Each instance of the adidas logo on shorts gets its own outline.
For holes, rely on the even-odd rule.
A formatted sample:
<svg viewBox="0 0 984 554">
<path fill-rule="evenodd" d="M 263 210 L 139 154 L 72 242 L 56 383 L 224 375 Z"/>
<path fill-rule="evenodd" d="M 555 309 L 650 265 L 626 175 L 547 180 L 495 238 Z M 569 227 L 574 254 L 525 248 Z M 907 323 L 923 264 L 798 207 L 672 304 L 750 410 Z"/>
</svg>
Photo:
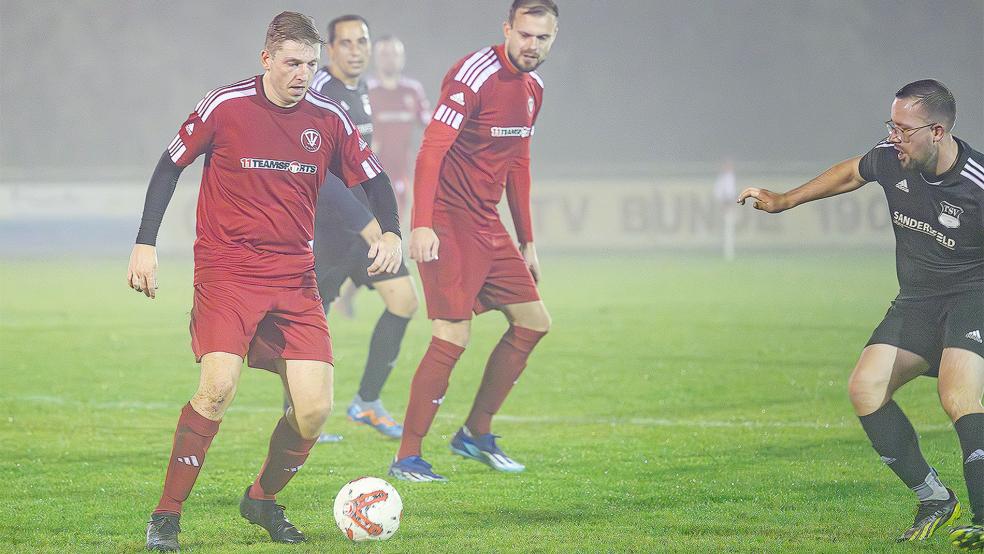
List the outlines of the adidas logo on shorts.
<svg viewBox="0 0 984 554">
<path fill-rule="evenodd" d="M 980 330 L 975 330 L 966 334 L 965 337 L 980 343 L 984 344 L 984 340 L 982 340 L 982 335 Z"/>
</svg>

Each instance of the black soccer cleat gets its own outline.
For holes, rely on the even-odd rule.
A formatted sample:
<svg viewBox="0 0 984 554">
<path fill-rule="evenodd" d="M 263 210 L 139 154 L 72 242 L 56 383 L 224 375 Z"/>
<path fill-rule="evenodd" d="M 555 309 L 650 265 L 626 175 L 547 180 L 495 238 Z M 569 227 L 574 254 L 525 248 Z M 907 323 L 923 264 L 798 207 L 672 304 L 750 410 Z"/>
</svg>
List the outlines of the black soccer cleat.
<svg viewBox="0 0 984 554">
<path fill-rule="evenodd" d="M 306 537 L 285 517 L 284 506 L 276 504 L 274 500 L 257 500 L 249 497 L 249 488 L 247 488 L 240 503 L 240 514 L 249 522 L 263 527 L 270 535 L 272 541 L 280 543 L 300 543 L 306 541 Z"/>
<path fill-rule="evenodd" d="M 984 521 L 975 518 L 970 526 L 959 527 L 952 530 L 949 535 L 949 539 L 952 545 L 960 550 L 984 550 Z"/>
<path fill-rule="evenodd" d="M 180 528 L 179 523 L 180 515 L 171 513 L 156 513 L 151 515 L 146 532 L 146 547 L 148 551 L 175 552 L 181 551 L 177 538 Z"/>
<path fill-rule="evenodd" d="M 929 538 L 941 527 L 951 525 L 960 517 L 961 511 L 960 504 L 953 491 L 948 488 L 949 498 L 942 500 L 927 500 L 919 503 L 913 525 L 898 538 L 896 542 L 921 541 Z"/>
</svg>

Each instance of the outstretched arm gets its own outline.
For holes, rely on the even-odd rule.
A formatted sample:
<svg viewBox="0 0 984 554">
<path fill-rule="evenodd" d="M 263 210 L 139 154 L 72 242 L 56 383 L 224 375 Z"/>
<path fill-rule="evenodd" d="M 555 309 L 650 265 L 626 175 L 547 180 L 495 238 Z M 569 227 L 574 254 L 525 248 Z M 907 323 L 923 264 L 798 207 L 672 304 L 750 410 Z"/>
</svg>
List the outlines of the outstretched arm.
<svg viewBox="0 0 984 554">
<path fill-rule="evenodd" d="M 799 187 L 784 193 L 778 193 L 758 188 L 747 188 L 741 192 L 737 200 L 739 204 L 744 204 L 747 199 L 751 198 L 755 201 L 752 207 L 771 213 L 778 213 L 804 203 L 853 191 L 864 185 L 867 181 L 861 176 L 859 168 L 861 157 L 859 156 L 841 162 L 833 166 L 820 175 Z"/>
<path fill-rule="evenodd" d="M 157 165 L 148 186 L 140 228 L 129 261 L 127 276 L 127 284 L 136 291 L 144 293 L 148 298 L 155 298 L 157 287 L 156 273 L 157 269 L 156 240 L 166 209 L 170 201 L 183 168 L 175 164 L 168 152 L 164 152 Z"/>
</svg>

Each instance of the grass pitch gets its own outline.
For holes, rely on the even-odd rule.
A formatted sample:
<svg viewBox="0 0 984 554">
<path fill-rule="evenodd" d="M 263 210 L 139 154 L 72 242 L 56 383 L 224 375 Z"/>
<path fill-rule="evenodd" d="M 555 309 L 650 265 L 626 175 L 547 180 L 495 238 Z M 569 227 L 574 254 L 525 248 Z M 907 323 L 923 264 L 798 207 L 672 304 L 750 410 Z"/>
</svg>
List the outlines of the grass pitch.
<svg viewBox="0 0 984 554">
<path fill-rule="evenodd" d="M 278 498 L 311 542 L 296 546 L 271 544 L 264 531 L 241 520 L 236 504 L 263 460 L 282 397 L 276 376 L 248 368 L 183 515 L 180 539 L 186 551 L 215 552 L 865 552 L 950 551 L 941 533 L 924 545 L 894 545 L 893 538 L 910 523 L 915 499 L 879 461 L 852 413 L 846 393 L 846 380 L 860 351 L 897 289 L 891 255 L 750 256 L 731 264 L 705 257 L 545 257 L 542 291 L 555 322 L 494 425 L 504 449 L 529 467 L 525 474 L 505 475 L 449 454 L 446 443 L 466 415 L 488 355 L 506 325 L 496 313 L 476 319 L 472 343 L 457 366 L 446 399 L 423 449 L 427 459 L 452 481 L 446 484 L 395 484 L 406 504 L 401 530 L 387 543 L 351 545 L 335 527 L 330 513 L 334 495 L 344 482 L 362 475 L 384 476 L 397 444 L 344 420 L 344 409 L 357 387 L 370 333 L 382 305 L 375 294 L 360 294 L 356 320 L 331 319 L 336 357 L 336 409 L 326 428 L 346 436 L 340 445 L 318 445 L 301 472 Z M 187 324 L 192 295 L 190 265 L 163 258 L 160 296 L 153 302 L 124 288 L 126 257 L 107 262 L 3 262 L 0 271 L 0 551 L 134 552 L 143 549 L 145 522 L 158 498 L 178 411 L 196 389 L 198 374 L 190 349 Z M 919 430 L 925 455 L 964 499 L 958 442 L 935 398 L 935 381 L 921 378 L 896 397 Z M 398 366 L 382 394 L 393 414 L 403 414 L 411 375 L 428 342 L 429 325 L 421 312 L 410 326 Z"/>
</svg>

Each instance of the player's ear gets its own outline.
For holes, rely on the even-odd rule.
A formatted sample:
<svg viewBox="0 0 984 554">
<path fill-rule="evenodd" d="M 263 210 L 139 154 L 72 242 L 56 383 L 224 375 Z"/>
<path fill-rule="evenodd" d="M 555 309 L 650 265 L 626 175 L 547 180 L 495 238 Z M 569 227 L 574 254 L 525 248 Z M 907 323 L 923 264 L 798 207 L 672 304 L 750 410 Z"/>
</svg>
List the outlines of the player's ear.
<svg viewBox="0 0 984 554">
<path fill-rule="evenodd" d="M 505 38 L 508 38 L 511 28 L 511 24 L 507 21 L 503 23 L 503 33 Z"/>
<path fill-rule="evenodd" d="M 262 67 L 267 71 L 271 70 L 272 65 L 271 60 L 272 62 L 272 57 L 270 53 L 265 49 L 260 52 L 260 59 Z"/>
</svg>

